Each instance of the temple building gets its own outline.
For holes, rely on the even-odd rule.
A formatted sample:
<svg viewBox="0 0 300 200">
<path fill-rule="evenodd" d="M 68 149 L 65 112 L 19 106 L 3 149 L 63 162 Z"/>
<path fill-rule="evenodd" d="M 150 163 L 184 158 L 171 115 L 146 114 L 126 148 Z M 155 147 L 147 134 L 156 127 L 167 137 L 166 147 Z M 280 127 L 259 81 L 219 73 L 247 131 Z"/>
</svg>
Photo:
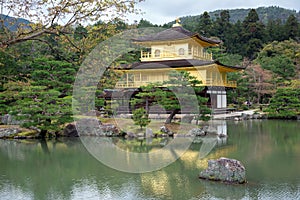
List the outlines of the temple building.
<svg viewBox="0 0 300 200">
<path fill-rule="evenodd" d="M 233 88 L 236 88 L 236 82 L 228 80 L 227 76 L 229 72 L 234 72 L 245 69 L 242 67 L 225 65 L 213 59 L 212 53 L 207 53 L 207 48 L 210 47 L 219 46 L 221 41 L 207 38 L 202 36 L 197 33 L 190 32 L 182 27 L 178 19 L 173 27 L 157 33 L 134 39 L 133 42 L 142 46 L 145 47 L 141 52 L 140 61 L 127 66 L 117 69 L 123 71 L 123 78 L 117 83 L 115 88 L 122 90 L 136 89 L 151 83 L 168 81 L 171 70 L 182 71 L 188 71 L 190 75 L 196 77 L 201 83 L 200 85 L 205 88 L 201 95 L 209 98 L 208 106 L 215 112 L 217 111 L 226 110 L 227 104 L 227 91 Z"/>
</svg>

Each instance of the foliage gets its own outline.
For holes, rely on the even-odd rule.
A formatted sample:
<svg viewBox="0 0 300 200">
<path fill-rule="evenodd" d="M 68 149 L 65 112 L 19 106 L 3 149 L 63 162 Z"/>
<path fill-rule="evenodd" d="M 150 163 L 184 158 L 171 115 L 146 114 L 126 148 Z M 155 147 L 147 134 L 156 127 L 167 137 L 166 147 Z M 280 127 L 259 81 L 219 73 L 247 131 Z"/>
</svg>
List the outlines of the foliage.
<svg viewBox="0 0 300 200">
<path fill-rule="evenodd" d="M 196 119 L 201 120 L 207 121 L 210 117 L 211 111 L 206 104 L 209 99 L 202 97 L 199 95 L 204 88 L 199 86 L 201 82 L 194 77 L 189 74 L 191 73 L 184 71 L 172 71 L 169 75 L 169 80 L 162 83 L 152 83 L 141 87 L 139 92 L 131 100 L 131 105 L 133 105 L 133 109 L 140 107 L 145 108 L 147 115 L 149 112 L 149 107 L 157 104 L 161 106 L 164 110 L 170 113 L 165 123 L 171 123 L 175 115 L 180 112 L 187 112 L 190 114 L 194 114 Z"/>
<path fill-rule="evenodd" d="M 285 29 L 286 37 L 292 39 L 296 40 L 299 35 L 300 25 L 298 21 L 294 15 L 293 14 L 289 16 L 285 24 Z"/>
<path fill-rule="evenodd" d="M 204 12 L 199 18 L 198 25 L 197 27 L 199 27 L 196 31 L 202 35 L 206 37 L 210 37 L 213 30 L 213 27 L 212 20 L 211 20 L 209 15 L 208 12 Z"/>
<path fill-rule="evenodd" d="M 210 109 L 208 109 L 206 104 L 209 99 L 199 96 L 200 92 L 205 88 L 198 86 L 201 82 L 195 77 L 191 76 L 189 72 L 183 71 L 172 71 L 169 75 L 169 80 L 164 82 L 163 85 L 168 85 L 168 91 L 164 91 L 160 96 L 159 100 L 159 104 L 163 106 L 167 110 L 171 111 L 171 112 L 165 123 L 170 123 L 174 117 L 179 111 L 183 112 L 186 110 L 191 113 L 188 114 L 193 114 L 199 119 L 203 120 L 207 120 L 207 114 L 210 114 Z"/>
<path fill-rule="evenodd" d="M 300 15 L 294 11 L 284 9 L 277 7 L 270 7 L 266 8 L 248 9 L 224 10 L 220 10 L 208 13 L 206 12 L 197 16 L 190 16 L 181 18 L 183 26 L 192 31 L 198 32 L 198 33 L 207 37 L 219 37 L 223 42 L 223 53 L 238 54 L 244 57 L 247 57 L 252 60 L 255 59 L 257 54 L 261 49 L 265 43 L 272 42 L 275 40 L 282 41 L 292 39 L 296 39 L 300 37 L 300 28 L 298 20 L 300 19 Z"/>
<path fill-rule="evenodd" d="M 158 26 L 151 23 L 151 22 L 146 20 L 142 18 L 137 25 L 137 28 L 141 28 L 152 27 Z"/>
<path fill-rule="evenodd" d="M 299 55 L 300 48 L 300 44 L 297 42 L 293 40 L 284 40 L 286 41 L 279 42 L 275 41 L 264 46 L 264 47 L 260 52 L 258 57 L 256 60 L 256 62 L 260 63 L 264 69 L 267 69 L 272 71 L 280 77 L 284 79 L 280 81 L 288 79 L 288 80 L 293 79 L 296 75 L 297 71 L 297 67 L 300 63 L 300 53 Z"/>
<path fill-rule="evenodd" d="M 265 30 L 267 37 L 266 36 L 266 41 L 270 42 L 275 41 L 283 41 L 286 37 L 285 30 L 283 22 L 279 19 L 273 18 L 275 19 L 270 19 L 266 25 L 266 30 Z"/>
<path fill-rule="evenodd" d="M 29 128 L 30 127 L 36 127 L 41 130 L 40 137 L 45 137 L 48 132 L 57 134 L 63 128 L 65 123 L 73 121 L 72 115 L 71 104 L 72 98 L 69 96 L 64 97 L 60 97 L 61 93 L 54 89 L 49 90 L 44 86 L 34 86 L 30 86 L 25 88 L 18 94 L 18 99 L 12 107 L 10 113 L 17 116 L 17 119 L 23 121 L 22 126 Z"/>
<path fill-rule="evenodd" d="M 137 109 L 132 112 L 133 114 L 132 118 L 136 125 L 139 125 L 141 129 L 149 124 L 151 120 L 148 118 L 148 114 L 144 108 L 139 108 Z"/>
<path fill-rule="evenodd" d="M 45 137 L 47 132 L 56 133 L 63 128 L 64 124 L 72 121 L 71 96 L 73 82 L 76 71 L 70 63 L 43 58 L 39 58 L 29 64 L 33 69 L 30 75 L 30 81 L 26 82 L 22 81 L 16 82 L 11 81 L 3 85 L 5 90 L 1 94 L 1 101 L 5 103 L 6 105 L 5 111 L 17 116 L 17 119 L 23 121 L 22 125 L 25 127 L 29 127 L 33 126 L 39 128 L 41 131 L 41 137 Z"/>
<path fill-rule="evenodd" d="M 3 51 L 0 50 L 0 91 L 3 91 L 3 84 L 7 83 L 8 81 L 17 80 L 19 79 L 21 70 L 17 62 L 13 57 L 14 56 L 9 55 L 7 52 Z"/>
<path fill-rule="evenodd" d="M 220 52 L 216 51 L 213 51 L 214 59 L 225 65 L 234 66 L 240 66 L 242 65 L 242 61 L 243 57 L 241 55 L 237 54 L 223 53 L 219 51 Z"/>
<path fill-rule="evenodd" d="M 298 115 L 300 114 L 300 89 L 298 88 L 278 88 L 275 94 L 271 100 L 270 104 L 267 110 L 269 112 L 268 115 L 271 118 L 279 118 L 290 119 L 294 118 Z"/>
<path fill-rule="evenodd" d="M 259 55 L 257 59 L 259 61 L 261 58 L 266 57 L 272 57 L 280 55 L 283 55 L 290 59 L 297 64 L 300 64 L 299 62 L 300 60 L 300 43 L 295 41 L 296 40 L 288 39 L 290 40 L 278 41 L 274 41 L 265 45 L 263 49 L 259 52 Z"/>
<path fill-rule="evenodd" d="M 241 55 L 245 56 L 251 59 L 252 59 L 256 56 L 255 55 L 260 49 L 263 45 L 264 31 L 264 26 L 259 20 L 258 14 L 257 13 L 255 9 L 251 9 L 243 22 L 243 29 L 241 33 L 241 40 L 243 52 L 242 50 Z"/>
<path fill-rule="evenodd" d="M 282 82 L 285 80 L 289 80 L 295 77 L 295 66 L 293 63 L 293 61 L 284 55 L 277 55 L 279 56 L 268 57 L 264 57 L 260 59 L 260 62 L 262 66 L 262 68 L 269 70 L 270 70 L 280 77 L 275 78 L 280 82 Z"/>
<path fill-rule="evenodd" d="M 126 1 L 116 0 L 109 0 L 105 1 L 97 0 L 93 1 L 87 0 L 82 0 L 75 3 L 75 2 L 68 0 L 61 0 L 57 1 L 47 0 L 34 0 L 36 1 L 19 0 L 15 1 L 6 1 L 2 2 L 3 10 L 9 13 L 13 13 L 18 17 L 26 18 L 31 20 L 30 28 L 27 28 L 28 24 L 19 24 L 17 31 L 13 32 L 9 31 L 6 26 L 3 26 L 5 34 L 1 35 L 1 41 L 0 45 L 2 48 L 11 45 L 29 40 L 36 40 L 34 39 L 42 40 L 38 37 L 49 34 L 56 35 L 64 35 L 68 40 L 68 36 L 70 29 L 73 25 L 88 21 L 93 22 L 97 21 L 102 18 L 113 19 L 118 17 L 122 17 L 127 13 L 133 13 L 137 12 L 134 5 L 142 0 L 130 0 Z M 114 15 L 109 14 L 114 12 Z"/>
<path fill-rule="evenodd" d="M 134 107 L 141 106 L 141 105 L 145 107 L 146 113 L 149 114 L 149 109 L 151 105 L 157 104 L 158 99 L 157 98 L 158 96 L 162 96 L 160 95 L 159 95 L 161 91 L 158 84 L 151 83 L 145 86 L 141 86 L 140 90 L 130 102 L 134 110 Z"/>
</svg>

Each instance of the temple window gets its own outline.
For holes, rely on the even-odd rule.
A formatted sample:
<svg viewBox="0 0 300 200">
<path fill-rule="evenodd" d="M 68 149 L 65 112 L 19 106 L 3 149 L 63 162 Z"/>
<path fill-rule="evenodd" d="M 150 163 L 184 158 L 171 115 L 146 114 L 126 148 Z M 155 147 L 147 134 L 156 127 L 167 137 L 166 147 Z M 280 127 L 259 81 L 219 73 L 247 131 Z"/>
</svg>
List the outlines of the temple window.
<svg viewBox="0 0 300 200">
<path fill-rule="evenodd" d="M 160 50 L 156 49 L 158 50 L 155 50 L 154 55 L 155 53 L 155 57 L 160 57 Z"/>
<path fill-rule="evenodd" d="M 179 55 L 184 55 L 185 51 L 184 52 L 184 48 L 180 48 L 178 51 Z"/>
<path fill-rule="evenodd" d="M 148 81 L 148 76 L 146 74 L 142 74 L 141 76 L 142 80 L 140 81 L 144 81 L 142 82 L 147 81 Z"/>
</svg>

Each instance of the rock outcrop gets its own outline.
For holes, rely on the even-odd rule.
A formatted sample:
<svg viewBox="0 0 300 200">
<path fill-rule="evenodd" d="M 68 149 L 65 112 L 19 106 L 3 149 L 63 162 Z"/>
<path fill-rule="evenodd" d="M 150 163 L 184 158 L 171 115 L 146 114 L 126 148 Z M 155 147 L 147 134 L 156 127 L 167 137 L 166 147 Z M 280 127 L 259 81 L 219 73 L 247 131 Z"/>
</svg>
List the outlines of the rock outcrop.
<svg viewBox="0 0 300 200">
<path fill-rule="evenodd" d="M 0 139 L 3 138 L 8 138 L 12 137 L 17 134 L 21 132 L 22 131 L 18 128 L 10 127 L 12 128 L 0 128 Z"/>
<path fill-rule="evenodd" d="M 199 178 L 203 179 L 207 179 L 209 180 L 225 182 L 230 183 L 237 183 L 239 184 L 246 183 L 246 173 L 245 168 L 240 161 L 233 159 L 225 158 L 221 158 L 216 160 L 209 160 L 208 163 L 208 168 L 200 172 Z"/>
<path fill-rule="evenodd" d="M 112 124 L 102 124 L 98 119 L 94 118 L 83 118 L 79 120 L 78 120 L 74 126 L 72 125 L 70 125 L 69 129 L 65 129 L 64 133 L 69 136 L 109 136 L 107 137 L 115 136 L 119 136 L 120 132 L 116 126 Z M 66 128 L 68 128 L 69 125 L 68 124 Z"/>
<path fill-rule="evenodd" d="M 160 127 L 160 131 L 163 133 L 159 136 L 161 137 L 165 137 L 168 136 L 173 137 L 174 133 L 165 126 L 161 126 L 163 127 Z"/>
<path fill-rule="evenodd" d="M 189 131 L 189 135 L 194 136 L 205 136 L 206 134 L 204 130 L 200 128 L 194 128 Z"/>
</svg>

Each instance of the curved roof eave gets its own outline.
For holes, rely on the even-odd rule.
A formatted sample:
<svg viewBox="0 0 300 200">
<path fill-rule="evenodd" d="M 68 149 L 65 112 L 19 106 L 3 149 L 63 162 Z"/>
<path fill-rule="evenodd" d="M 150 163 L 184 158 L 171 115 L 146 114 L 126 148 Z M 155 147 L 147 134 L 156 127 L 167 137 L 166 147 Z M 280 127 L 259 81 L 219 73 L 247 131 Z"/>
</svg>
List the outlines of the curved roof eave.
<svg viewBox="0 0 300 200">
<path fill-rule="evenodd" d="M 215 64 L 228 68 L 234 69 L 237 70 L 242 70 L 246 69 L 246 67 L 240 66 L 233 66 L 222 64 L 221 62 L 217 61 L 215 61 Z"/>
<path fill-rule="evenodd" d="M 169 29 L 167 29 L 158 33 L 147 36 L 142 37 L 135 39 L 131 40 L 134 42 L 140 43 L 153 42 L 160 42 L 165 41 L 180 40 L 187 39 L 195 37 L 200 40 L 207 43 L 214 45 L 217 45 L 221 43 L 221 41 L 219 40 L 215 40 L 207 38 L 196 33 L 191 32 L 181 27 L 173 27 Z"/>
</svg>

